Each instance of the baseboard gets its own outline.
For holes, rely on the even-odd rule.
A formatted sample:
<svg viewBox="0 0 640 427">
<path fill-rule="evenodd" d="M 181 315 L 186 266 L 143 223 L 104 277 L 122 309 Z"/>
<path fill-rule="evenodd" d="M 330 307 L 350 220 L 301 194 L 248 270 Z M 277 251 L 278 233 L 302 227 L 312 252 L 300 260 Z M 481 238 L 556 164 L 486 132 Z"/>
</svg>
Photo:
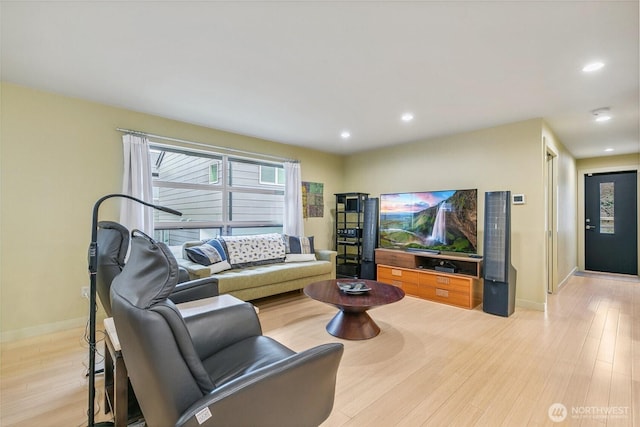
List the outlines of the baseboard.
<svg viewBox="0 0 640 427">
<path fill-rule="evenodd" d="M 0 333 L 0 342 L 4 343 L 19 340 L 21 339 L 34 337 L 51 333 L 85 326 L 87 322 L 87 316 L 77 318 L 51 323 L 15 330 L 7 331 Z"/>
<path fill-rule="evenodd" d="M 547 302 L 542 303 L 521 299 L 516 299 L 516 307 L 525 308 L 545 312 L 547 307 Z M 564 285 L 568 283 L 569 280 L 577 270 L 577 267 L 574 267 L 568 275 L 558 284 L 557 291 L 559 291 Z"/>
<path fill-rule="evenodd" d="M 564 285 L 566 285 L 571 277 L 578 271 L 578 267 L 576 265 L 563 280 L 559 283 L 557 287 L 557 291 L 560 291 Z"/>
</svg>

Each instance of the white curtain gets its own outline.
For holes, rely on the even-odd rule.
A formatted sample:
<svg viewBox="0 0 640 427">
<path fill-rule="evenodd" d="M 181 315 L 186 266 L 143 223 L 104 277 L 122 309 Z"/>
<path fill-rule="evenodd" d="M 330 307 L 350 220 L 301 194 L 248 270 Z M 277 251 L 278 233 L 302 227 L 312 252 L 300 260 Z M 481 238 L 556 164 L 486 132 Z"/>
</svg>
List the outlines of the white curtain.
<svg viewBox="0 0 640 427">
<path fill-rule="evenodd" d="M 284 212 L 283 233 L 295 236 L 304 236 L 304 231 L 302 205 L 302 186 L 300 166 L 299 162 L 292 162 L 284 162 L 285 178 L 285 191 Z"/>
<path fill-rule="evenodd" d="M 124 164 L 122 193 L 142 200 L 153 204 L 152 175 L 148 139 L 143 136 L 123 134 Z M 130 230 L 138 229 L 150 235 L 153 233 L 153 209 L 134 201 L 122 198 L 120 216 L 120 223 Z"/>
</svg>

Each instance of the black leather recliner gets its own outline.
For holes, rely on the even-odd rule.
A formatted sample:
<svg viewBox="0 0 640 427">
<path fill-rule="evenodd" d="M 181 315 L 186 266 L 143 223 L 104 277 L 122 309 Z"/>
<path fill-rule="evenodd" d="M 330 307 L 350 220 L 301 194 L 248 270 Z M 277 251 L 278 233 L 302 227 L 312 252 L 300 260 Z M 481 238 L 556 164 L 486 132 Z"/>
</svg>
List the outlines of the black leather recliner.
<svg viewBox="0 0 640 427">
<path fill-rule="evenodd" d="M 96 280 L 97 294 L 108 317 L 112 315 L 110 296 L 110 290 L 113 279 L 122 271 L 129 246 L 129 231 L 119 223 L 110 221 L 100 221 L 98 225 L 97 241 L 98 247 L 98 254 Z M 212 277 L 190 281 L 186 270 L 179 268 L 179 283 L 169 297 L 173 302 L 178 303 L 201 299 L 218 295 L 218 280 Z"/>
<path fill-rule="evenodd" d="M 147 425 L 152 427 L 171 426 L 296 426 L 317 426 L 329 416 L 333 407 L 337 369 L 343 353 L 343 345 L 338 343 L 326 344 L 298 353 L 262 334 L 260 324 L 253 306 L 245 303 L 183 317 L 177 307 L 168 298 L 177 284 L 177 263 L 167 246 L 135 230 L 132 234 L 130 257 L 122 273 L 115 278 L 111 291 L 113 315 L 125 363 Z"/>
</svg>

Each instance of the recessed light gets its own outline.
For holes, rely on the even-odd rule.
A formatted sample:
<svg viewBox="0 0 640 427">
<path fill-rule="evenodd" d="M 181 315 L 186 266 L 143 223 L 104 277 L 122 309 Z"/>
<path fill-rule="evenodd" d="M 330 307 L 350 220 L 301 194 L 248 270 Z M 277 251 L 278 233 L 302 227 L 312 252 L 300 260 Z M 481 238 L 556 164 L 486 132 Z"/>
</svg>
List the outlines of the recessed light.
<svg viewBox="0 0 640 427">
<path fill-rule="evenodd" d="M 584 72 L 593 72 L 599 70 L 604 67 L 605 64 L 601 62 L 594 62 L 586 65 L 582 68 L 583 73 Z"/>
<path fill-rule="evenodd" d="M 349 131 L 342 131 L 340 135 L 342 137 L 340 138 L 346 139 L 350 138 L 351 135 Z"/>
<path fill-rule="evenodd" d="M 612 152 L 615 150 L 612 148 L 607 148 L 603 151 L 608 152 Z"/>
<path fill-rule="evenodd" d="M 593 110 L 592 113 L 595 117 L 595 121 L 600 122 L 604 122 L 609 120 L 612 118 L 611 113 L 609 108 L 601 108 L 599 109 Z"/>
<path fill-rule="evenodd" d="M 411 113 L 404 113 L 401 117 L 402 121 L 407 122 L 412 121 L 414 117 L 415 116 Z"/>
</svg>

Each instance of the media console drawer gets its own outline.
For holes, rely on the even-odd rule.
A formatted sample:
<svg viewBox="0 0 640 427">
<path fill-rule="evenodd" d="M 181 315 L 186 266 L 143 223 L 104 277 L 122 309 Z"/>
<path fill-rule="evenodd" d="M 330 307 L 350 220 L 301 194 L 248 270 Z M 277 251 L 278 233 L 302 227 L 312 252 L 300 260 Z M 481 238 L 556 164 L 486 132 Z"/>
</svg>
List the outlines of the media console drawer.
<svg viewBox="0 0 640 427">
<path fill-rule="evenodd" d="M 476 271 L 476 275 L 445 273 L 428 268 L 423 262 L 429 255 L 425 254 L 415 255 L 411 253 L 398 250 L 382 249 L 376 249 L 377 277 L 378 281 L 400 287 L 408 294 L 432 301 L 448 304 L 463 308 L 471 309 L 482 302 L 482 281 L 480 275 L 481 265 L 479 260 L 464 260 L 465 263 L 478 263 L 476 268 L 467 269 Z M 448 257 L 447 255 L 437 254 L 432 257 L 437 260 L 448 259 L 455 263 L 460 259 L 459 255 Z M 416 255 L 421 258 L 420 263 L 416 259 Z"/>
<path fill-rule="evenodd" d="M 436 287 L 453 291 L 464 292 L 469 292 L 469 289 L 471 280 L 467 278 L 463 278 L 435 273 L 430 273 L 426 274 L 420 274 L 419 279 L 419 284 L 429 286 Z"/>
<path fill-rule="evenodd" d="M 415 256 L 412 254 L 400 251 L 381 249 L 376 249 L 375 254 L 375 259 L 377 264 L 381 264 L 406 268 L 416 268 Z"/>
<path fill-rule="evenodd" d="M 425 285 L 421 284 L 419 288 L 419 296 L 426 299 L 467 308 L 471 308 L 469 292 L 462 292 L 445 288 L 438 286 Z"/>
<path fill-rule="evenodd" d="M 377 267 L 377 280 L 381 282 L 393 285 L 399 287 L 405 291 L 405 293 L 418 296 L 418 274 L 417 272 L 401 268 L 379 265 Z"/>
</svg>

